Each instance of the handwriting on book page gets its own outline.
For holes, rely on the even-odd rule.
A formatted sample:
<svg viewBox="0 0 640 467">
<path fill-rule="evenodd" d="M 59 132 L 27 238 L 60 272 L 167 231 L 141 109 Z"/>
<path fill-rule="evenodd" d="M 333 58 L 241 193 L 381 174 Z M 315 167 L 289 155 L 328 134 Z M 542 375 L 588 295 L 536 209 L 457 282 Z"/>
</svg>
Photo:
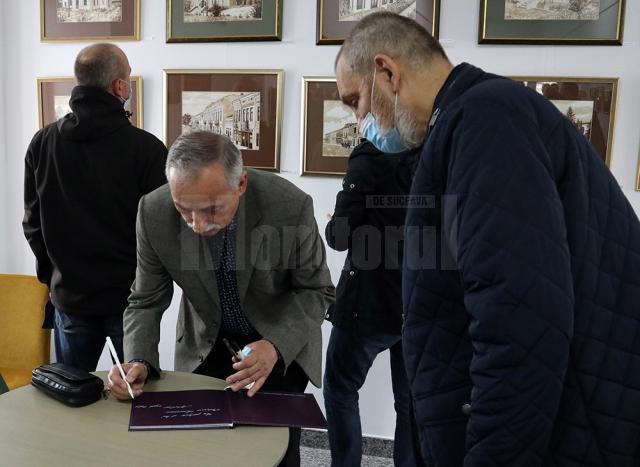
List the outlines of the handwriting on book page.
<svg viewBox="0 0 640 467">
<path fill-rule="evenodd" d="M 199 408 L 193 409 L 191 405 L 176 405 L 164 406 L 161 404 L 157 404 L 147 405 L 142 404 L 136 405 L 136 409 L 154 409 L 163 411 L 159 418 L 166 419 L 181 418 L 204 417 L 208 417 L 221 410 L 218 408 Z"/>
</svg>

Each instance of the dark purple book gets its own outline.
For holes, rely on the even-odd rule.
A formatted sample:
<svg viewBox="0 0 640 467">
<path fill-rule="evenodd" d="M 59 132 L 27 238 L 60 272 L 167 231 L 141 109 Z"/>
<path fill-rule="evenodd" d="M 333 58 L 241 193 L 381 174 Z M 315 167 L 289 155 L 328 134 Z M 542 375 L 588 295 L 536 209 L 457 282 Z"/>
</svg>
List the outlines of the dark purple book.
<svg viewBox="0 0 640 467">
<path fill-rule="evenodd" d="M 312 394 L 259 392 L 251 398 L 246 395 L 246 391 L 235 393 L 231 391 L 213 390 L 190 390 L 186 391 L 146 392 L 132 402 L 129 431 L 181 429 L 202 429 L 230 427 L 242 425 L 279 426 L 314 428 L 326 428 L 326 421 L 315 399 Z"/>
</svg>

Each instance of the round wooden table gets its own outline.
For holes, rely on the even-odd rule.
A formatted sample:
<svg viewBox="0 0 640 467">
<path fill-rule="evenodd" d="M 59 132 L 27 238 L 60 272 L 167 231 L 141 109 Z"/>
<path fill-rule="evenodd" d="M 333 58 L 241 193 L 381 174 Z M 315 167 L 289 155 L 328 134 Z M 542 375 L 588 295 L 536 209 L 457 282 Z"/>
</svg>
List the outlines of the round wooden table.
<svg viewBox="0 0 640 467">
<path fill-rule="evenodd" d="M 229 429 L 128 432 L 130 403 L 117 401 L 113 396 L 82 408 L 68 407 L 46 395 L 32 386 L 25 386 L 0 395 L 0 465 L 7 466 L 87 467 L 98 466 L 135 467 L 271 466 L 277 465 L 284 455 L 288 442 L 288 428 L 239 426 Z M 225 385 L 224 381 L 196 374 L 164 371 L 160 380 L 148 382 L 144 391 L 200 389 L 222 389 Z M 98 376 L 106 382 L 106 372 L 96 372 Z"/>
</svg>

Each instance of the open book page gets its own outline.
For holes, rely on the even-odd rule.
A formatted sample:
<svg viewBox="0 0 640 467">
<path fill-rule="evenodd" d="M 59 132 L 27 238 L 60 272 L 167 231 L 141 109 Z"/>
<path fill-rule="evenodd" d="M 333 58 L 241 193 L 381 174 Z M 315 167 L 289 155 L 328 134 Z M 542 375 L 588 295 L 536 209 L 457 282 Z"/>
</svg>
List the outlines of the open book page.
<svg viewBox="0 0 640 467">
<path fill-rule="evenodd" d="M 228 398 L 224 391 L 201 390 L 181 391 L 145 392 L 133 401 L 129 427 L 129 431 L 142 430 L 189 429 L 221 428 L 233 426 L 233 421 L 230 414 Z"/>
<path fill-rule="evenodd" d="M 315 399 L 312 394 L 259 392 L 249 399 L 245 390 L 235 393 L 228 391 L 231 415 L 235 424 L 315 428 L 322 429 L 327 427 L 325 419 Z"/>
</svg>

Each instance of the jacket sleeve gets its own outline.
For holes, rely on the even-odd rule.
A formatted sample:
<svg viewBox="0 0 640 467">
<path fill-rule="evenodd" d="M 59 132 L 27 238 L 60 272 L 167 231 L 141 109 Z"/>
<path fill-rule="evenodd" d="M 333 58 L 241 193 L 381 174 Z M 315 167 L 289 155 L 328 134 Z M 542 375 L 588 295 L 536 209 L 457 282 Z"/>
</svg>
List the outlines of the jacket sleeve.
<svg viewBox="0 0 640 467">
<path fill-rule="evenodd" d="M 315 220 L 312 199 L 307 196 L 302 209 L 292 243 L 293 247 L 288 253 L 287 269 L 289 270 L 290 289 L 273 304 L 273 308 L 280 310 L 278 317 L 264 334 L 280 351 L 286 368 L 295 359 L 308 342 L 311 335 L 319 331 L 325 317 L 326 309 L 334 300 L 335 291 L 326 262 L 325 250 Z"/>
<path fill-rule="evenodd" d="M 562 203 L 552 175 L 551 162 L 534 122 L 495 103 L 483 102 L 466 110 L 452 133 L 446 202 L 453 213 L 444 219 L 444 233 L 458 266 L 464 288 L 464 304 L 470 316 L 469 334 L 472 341 L 473 353 L 470 374 L 472 382 L 471 409 L 467 428 L 465 466 L 506 465 L 513 467 L 542 465 L 549 443 L 563 388 L 563 380 L 568 366 L 570 341 L 572 337 L 574 300 L 569 250 Z"/>
<path fill-rule="evenodd" d="M 165 172 L 165 166 L 168 152 L 166 146 L 160 141 L 153 137 L 153 143 L 150 148 L 142 186 L 142 195 L 147 194 L 153 191 L 167 182 Z"/>
<path fill-rule="evenodd" d="M 137 259 L 136 276 L 128 299 L 129 303 L 123 316 L 125 362 L 134 359 L 142 359 L 149 363 L 156 372 L 160 369 L 158 347 L 160 339 L 160 324 L 163 313 L 170 306 L 173 293 L 173 281 L 157 256 L 149 240 L 145 224 L 145 197 L 140 200 L 136 225 L 137 249 Z"/>
<path fill-rule="evenodd" d="M 24 215 L 22 224 L 25 237 L 36 258 L 36 268 L 39 281 L 49 286 L 50 284 L 53 267 L 47 252 L 42 230 L 40 215 L 40 202 L 37 190 L 35 174 L 35 169 L 33 163 L 33 152 L 36 139 L 34 138 L 27 152 L 25 159 L 24 188 Z"/>
<path fill-rule="evenodd" d="M 355 229 L 364 224 L 366 220 L 366 208 L 367 196 L 374 193 L 374 182 L 371 167 L 367 168 L 367 164 L 372 164 L 367 159 L 369 154 L 361 154 L 351 158 L 346 175 L 342 183 L 343 189 L 337 194 L 334 212 L 325 229 L 325 237 L 329 247 L 338 251 L 344 251 L 349 248 L 351 237 Z"/>
</svg>

